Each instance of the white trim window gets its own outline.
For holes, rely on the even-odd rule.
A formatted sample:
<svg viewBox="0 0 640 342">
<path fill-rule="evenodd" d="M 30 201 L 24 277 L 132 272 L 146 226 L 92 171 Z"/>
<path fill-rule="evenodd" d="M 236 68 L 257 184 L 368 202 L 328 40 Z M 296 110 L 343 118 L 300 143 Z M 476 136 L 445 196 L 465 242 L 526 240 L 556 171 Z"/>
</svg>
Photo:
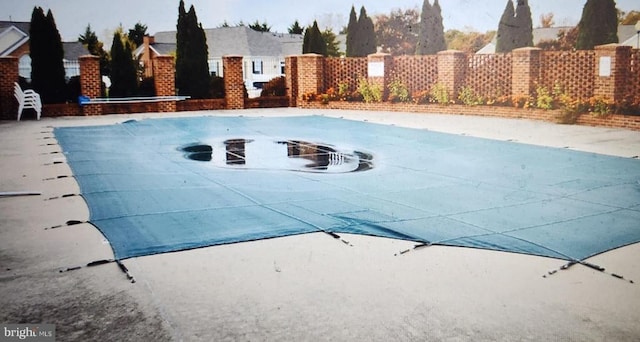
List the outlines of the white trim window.
<svg viewBox="0 0 640 342">
<path fill-rule="evenodd" d="M 263 61 L 261 60 L 253 60 L 252 62 L 252 66 L 253 74 L 258 74 L 260 75 L 264 73 L 264 68 Z"/>
</svg>

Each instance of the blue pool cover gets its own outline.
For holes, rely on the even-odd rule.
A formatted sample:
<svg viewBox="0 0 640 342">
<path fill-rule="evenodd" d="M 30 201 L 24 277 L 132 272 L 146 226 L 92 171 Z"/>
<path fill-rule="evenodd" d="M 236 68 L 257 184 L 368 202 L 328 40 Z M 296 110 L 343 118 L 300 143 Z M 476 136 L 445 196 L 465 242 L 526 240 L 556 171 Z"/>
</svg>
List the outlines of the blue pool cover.
<svg viewBox="0 0 640 342">
<path fill-rule="evenodd" d="M 208 246 L 316 232 L 365 234 L 442 245 L 470 247 L 529 254 L 575 261 L 640 241 L 640 160 L 447 134 L 317 116 L 279 118 L 219 117 L 176 118 L 135 120 L 116 125 L 56 128 L 55 133 L 90 210 L 90 220 L 110 242 L 116 259 L 121 259 Z"/>
</svg>

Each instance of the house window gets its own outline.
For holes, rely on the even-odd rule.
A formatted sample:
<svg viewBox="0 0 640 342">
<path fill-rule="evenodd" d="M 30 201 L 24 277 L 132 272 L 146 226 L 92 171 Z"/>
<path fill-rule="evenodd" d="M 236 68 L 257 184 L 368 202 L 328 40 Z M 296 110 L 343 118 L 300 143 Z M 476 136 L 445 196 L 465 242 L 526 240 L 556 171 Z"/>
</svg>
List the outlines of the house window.
<svg viewBox="0 0 640 342">
<path fill-rule="evenodd" d="M 22 55 L 19 59 L 19 76 L 24 78 L 30 81 L 32 68 L 31 67 L 31 60 L 30 55 L 26 54 Z"/>
<path fill-rule="evenodd" d="M 285 73 L 285 63 L 286 62 L 282 61 L 280 63 L 280 74 L 284 75 Z"/>
<path fill-rule="evenodd" d="M 253 74 L 263 74 L 263 61 L 261 60 L 253 60 L 252 63 Z"/>
</svg>

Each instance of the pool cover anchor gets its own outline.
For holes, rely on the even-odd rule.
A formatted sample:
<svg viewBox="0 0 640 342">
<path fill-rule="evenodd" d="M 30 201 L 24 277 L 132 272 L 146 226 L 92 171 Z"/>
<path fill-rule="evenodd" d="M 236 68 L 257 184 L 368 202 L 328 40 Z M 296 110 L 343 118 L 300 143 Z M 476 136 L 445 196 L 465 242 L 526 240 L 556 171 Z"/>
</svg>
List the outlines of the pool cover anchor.
<svg viewBox="0 0 640 342">
<path fill-rule="evenodd" d="M 118 266 L 121 271 L 125 274 L 127 278 L 131 283 L 135 283 L 136 281 L 129 271 L 127 267 L 123 264 L 121 260 L 111 259 L 102 259 L 100 260 L 92 261 L 83 266 L 68 267 L 68 268 L 58 270 L 61 273 L 78 270 L 84 267 L 93 267 L 101 265 L 108 264 L 115 262 Z"/>
<path fill-rule="evenodd" d="M 429 247 L 433 245 L 434 245 L 434 243 L 428 242 L 423 242 L 413 246 L 412 248 L 406 249 L 394 254 L 394 256 L 402 255 L 410 252 L 414 250 L 420 249 L 425 247 Z"/>
<path fill-rule="evenodd" d="M 559 268 L 548 271 L 547 273 L 541 277 L 546 278 L 555 274 L 559 271 L 567 270 L 573 266 L 578 264 L 592 269 L 601 273 L 609 275 L 613 277 L 630 283 L 631 284 L 636 284 L 632 279 L 627 279 L 623 276 L 615 273 L 607 272 L 605 268 L 595 264 L 581 260 L 572 260 L 567 263 L 559 267 Z"/>
<path fill-rule="evenodd" d="M 61 224 L 49 227 L 45 227 L 44 230 L 48 230 L 55 229 L 63 227 L 71 226 L 86 223 L 91 223 L 87 221 L 75 220 L 68 220 L 65 224 Z"/>
</svg>

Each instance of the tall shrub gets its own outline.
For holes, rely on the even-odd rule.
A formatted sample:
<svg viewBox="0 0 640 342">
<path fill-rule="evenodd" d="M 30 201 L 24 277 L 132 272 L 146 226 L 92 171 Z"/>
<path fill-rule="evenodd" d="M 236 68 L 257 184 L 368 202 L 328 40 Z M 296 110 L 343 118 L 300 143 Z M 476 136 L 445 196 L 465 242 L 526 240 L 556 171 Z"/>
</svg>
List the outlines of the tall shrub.
<svg viewBox="0 0 640 342">
<path fill-rule="evenodd" d="M 420 18 L 418 40 L 416 47 L 416 55 L 423 55 L 434 54 L 440 51 L 446 50 L 446 45 L 444 35 L 443 19 L 441 13 L 441 9 L 438 0 L 435 0 L 433 7 L 429 2 L 429 0 L 424 0 Z"/>
<path fill-rule="evenodd" d="M 363 57 L 376 52 L 376 41 L 375 30 L 373 22 L 371 18 L 367 16 L 366 10 L 364 6 L 362 6 L 359 15 L 357 28 L 358 32 L 356 36 L 358 37 L 358 55 Z"/>
<path fill-rule="evenodd" d="M 578 35 L 576 48 L 580 50 L 592 50 L 594 46 L 612 43 L 618 43 L 617 28 L 618 24 L 616 4 L 614 0 L 588 0 L 583 8 L 581 19 L 578 25 Z"/>
<path fill-rule="evenodd" d="M 514 48 L 529 47 L 533 46 L 533 27 L 531 11 L 530 7 L 527 0 L 518 0 L 517 6 L 515 12 L 515 25 Z"/>
<path fill-rule="evenodd" d="M 507 0 L 507 4 L 500 20 L 497 35 L 496 52 L 509 52 L 517 48 L 533 46 L 533 33 L 531 11 L 527 0 L 517 0 L 517 8 L 514 8 L 512 0 Z"/>
<path fill-rule="evenodd" d="M 111 86 L 109 89 L 109 97 L 128 97 L 136 95 L 138 89 L 136 65 L 132 53 L 131 44 L 126 37 L 123 37 L 120 31 L 116 31 L 113 38 L 110 54 L 112 59 L 110 76 L 111 82 Z"/>
<path fill-rule="evenodd" d="M 510 52 L 514 47 L 515 36 L 513 28 L 516 26 L 515 19 L 515 11 L 512 0 L 507 0 L 507 3 L 502 15 L 498 26 L 496 46 L 496 53 Z"/>
<path fill-rule="evenodd" d="M 358 31 L 357 28 L 358 20 L 357 22 L 357 17 L 354 6 L 352 5 L 348 24 L 347 28 L 346 47 L 346 57 L 355 57 L 357 52 L 356 43 L 358 39 L 357 36 Z"/>
<path fill-rule="evenodd" d="M 210 78 L 208 64 L 208 48 L 204 31 L 201 24 L 198 21 L 194 6 L 192 5 L 189 11 L 185 12 L 183 0 L 181 0 L 179 6 L 179 11 L 176 38 L 176 85 L 179 95 L 190 96 L 194 98 L 205 98 L 209 97 L 209 88 Z"/>
<path fill-rule="evenodd" d="M 63 63 L 64 53 L 60 36 L 51 10 L 48 10 L 46 17 L 41 7 L 34 7 L 30 25 L 30 52 L 32 71 L 32 85 L 36 92 L 40 94 L 43 103 L 64 103 L 66 100 L 66 89 L 65 72 Z"/>
<path fill-rule="evenodd" d="M 320 31 L 316 20 L 313 25 L 309 27 L 305 30 L 305 34 L 303 38 L 303 53 L 316 53 L 327 57 L 327 45 Z"/>
</svg>

